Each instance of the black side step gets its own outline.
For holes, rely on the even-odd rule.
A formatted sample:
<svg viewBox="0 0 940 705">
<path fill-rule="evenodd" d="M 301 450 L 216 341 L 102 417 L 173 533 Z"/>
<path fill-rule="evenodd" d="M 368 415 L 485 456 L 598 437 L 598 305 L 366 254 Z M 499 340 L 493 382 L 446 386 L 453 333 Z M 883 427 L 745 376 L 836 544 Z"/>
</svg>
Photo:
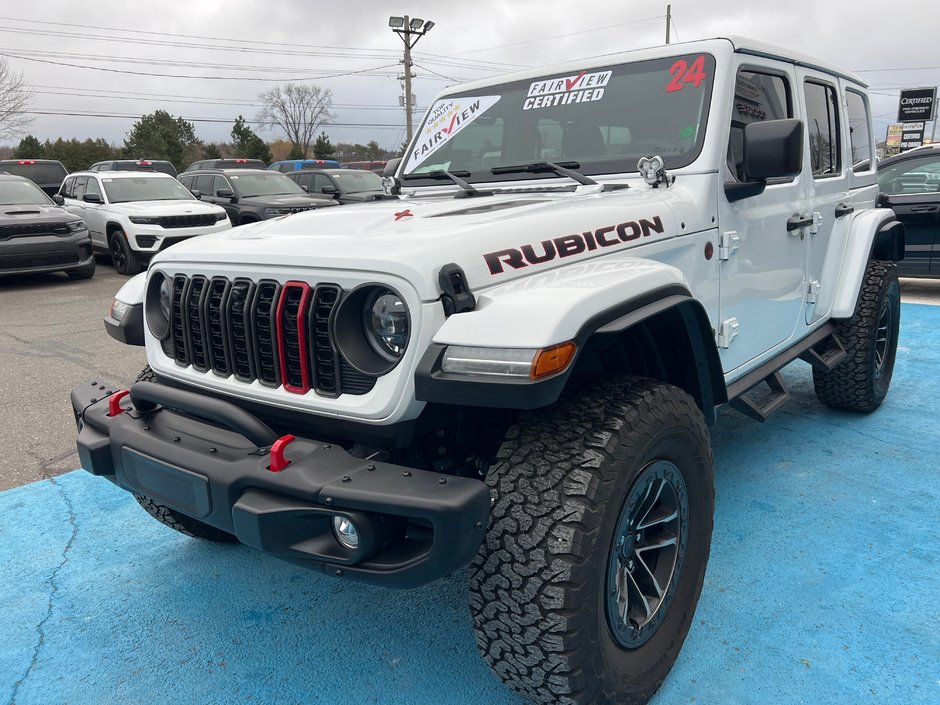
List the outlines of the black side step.
<svg viewBox="0 0 940 705">
<path fill-rule="evenodd" d="M 816 370 L 823 372 L 830 371 L 843 362 L 847 356 L 847 352 L 839 339 L 833 334 L 801 353 L 799 359 L 810 364 Z"/>
<path fill-rule="evenodd" d="M 776 371 L 766 377 L 753 387 L 746 391 L 751 391 L 763 383 L 767 383 L 768 391 L 764 396 L 753 398 L 746 396 L 747 392 L 733 399 L 729 403 L 731 407 L 745 415 L 759 422 L 765 421 L 788 401 L 790 396 L 784 385 L 780 372 Z"/>
</svg>

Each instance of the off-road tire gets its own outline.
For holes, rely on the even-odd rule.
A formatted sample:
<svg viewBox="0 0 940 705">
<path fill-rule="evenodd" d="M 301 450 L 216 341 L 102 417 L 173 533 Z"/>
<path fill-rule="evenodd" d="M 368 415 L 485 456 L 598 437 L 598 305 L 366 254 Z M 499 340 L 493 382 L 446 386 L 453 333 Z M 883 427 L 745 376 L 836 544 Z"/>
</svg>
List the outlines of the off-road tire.
<svg viewBox="0 0 940 705">
<path fill-rule="evenodd" d="M 554 406 L 528 413 L 510 428 L 486 479 L 494 500 L 486 538 L 470 568 L 470 606 L 478 647 L 485 661 L 508 686 L 533 702 L 566 705 L 636 705 L 647 702 L 665 679 L 689 630 L 704 579 L 711 538 L 714 502 L 713 460 L 703 415 L 690 396 L 681 390 L 654 380 L 624 376 L 566 395 Z M 674 463 L 684 479 L 687 501 L 685 552 L 661 623 L 644 644 L 628 649 L 617 644 L 607 617 L 608 561 L 615 558 L 615 531 L 635 479 L 660 459 Z"/>
<path fill-rule="evenodd" d="M 855 312 L 852 318 L 838 324 L 835 333 L 847 351 L 848 357 L 831 371 L 814 370 L 813 377 L 816 395 L 820 402 L 833 408 L 861 412 L 870 412 L 876 409 L 886 397 L 892 376 L 895 360 L 900 318 L 900 288 L 894 263 L 873 260 L 867 267 Z M 883 344 L 878 340 L 887 333 L 887 339 Z"/>
<path fill-rule="evenodd" d="M 69 270 L 66 273 L 70 280 L 85 280 L 93 278 L 96 271 L 96 263 L 94 259 L 92 259 L 91 263 L 85 267 Z"/>
<path fill-rule="evenodd" d="M 142 268 L 140 259 L 138 255 L 130 246 L 127 240 L 126 234 L 121 230 L 115 230 L 109 236 L 108 244 L 113 266 L 118 273 L 127 276 L 132 276 L 140 272 Z"/>
<path fill-rule="evenodd" d="M 159 522 L 176 531 L 190 537 L 204 539 L 209 541 L 225 543 L 234 543 L 239 540 L 233 535 L 178 512 L 150 498 L 135 493 L 134 497 L 144 510 Z M 151 368 L 147 365 L 137 377 L 135 381 L 157 382 L 157 377 Z"/>
</svg>

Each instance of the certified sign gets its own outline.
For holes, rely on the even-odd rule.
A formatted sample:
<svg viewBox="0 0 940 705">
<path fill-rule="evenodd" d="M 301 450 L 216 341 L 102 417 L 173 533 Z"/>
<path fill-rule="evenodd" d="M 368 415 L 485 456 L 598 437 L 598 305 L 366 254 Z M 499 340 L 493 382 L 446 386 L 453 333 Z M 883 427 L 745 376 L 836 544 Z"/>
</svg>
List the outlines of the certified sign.
<svg viewBox="0 0 940 705">
<path fill-rule="evenodd" d="M 906 89 L 901 90 L 899 103 L 898 122 L 930 121 L 934 119 L 936 100 L 936 87 L 930 88 Z"/>
</svg>

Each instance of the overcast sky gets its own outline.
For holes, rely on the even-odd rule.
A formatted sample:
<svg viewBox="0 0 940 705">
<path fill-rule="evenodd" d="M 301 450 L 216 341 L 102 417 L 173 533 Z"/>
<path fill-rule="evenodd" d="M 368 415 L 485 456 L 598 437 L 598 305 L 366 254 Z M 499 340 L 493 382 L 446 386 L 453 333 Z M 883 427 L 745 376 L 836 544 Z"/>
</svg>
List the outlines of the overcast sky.
<svg viewBox="0 0 940 705">
<path fill-rule="evenodd" d="M 194 121 L 198 137 L 206 141 L 228 141 L 232 120 L 240 113 L 253 121 L 258 111 L 258 93 L 290 79 L 310 81 L 333 90 L 335 125 L 325 128 L 333 143 L 378 141 L 383 147 L 396 148 L 404 137 L 404 112 L 399 107 L 402 41 L 387 27 L 389 14 L 407 14 L 437 23 L 414 49 L 417 105 L 424 109 L 439 90 L 460 80 L 479 78 L 522 67 L 662 44 L 665 38 L 665 2 L 645 0 L 514 0 L 469 2 L 349 0 L 340 3 L 311 0 L 164 0 L 154 3 L 123 0 L 45 0 L 40 3 L 3 3 L 0 7 L 0 51 L 36 91 L 33 109 L 55 115 L 38 115 L 30 131 L 41 139 L 101 137 L 120 145 L 135 118 L 160 108 Z M 752 0 L 748 3 L 726 0 L 677 0 L 672 3 L 674 43 L 735 33 L 817 56 L 860 73 L 872 87 L 872 104 L 879 141 L 897 111 L 897 88 L 940 85 L 940 0 Z M 99 115 L 67 117 L 66 112 Z M 261 131 L 270 140 L 283 135 Z"/>
</svg>

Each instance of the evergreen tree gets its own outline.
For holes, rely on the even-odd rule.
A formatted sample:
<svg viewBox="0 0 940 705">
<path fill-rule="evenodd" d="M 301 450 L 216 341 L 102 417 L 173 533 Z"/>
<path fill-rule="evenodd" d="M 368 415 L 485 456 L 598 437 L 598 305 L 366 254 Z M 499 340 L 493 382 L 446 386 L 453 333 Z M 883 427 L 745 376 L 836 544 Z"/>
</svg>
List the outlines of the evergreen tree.
<svg viewBox="0 0 940 705">
<path fill-rule="evenodd" d="M 211 143 L 204 146 L 203 153 L 203 159 L 221 159 L 222 155 L 217 145 L 213 143 Z"/>
<path fill-rule="evenodd" d="M 286 158 L 286 159 L 290 160 L 297 159 L 304 159 L 305 155 L 303 150 L 298 144 L 294 144 L 291 149 Z"/>
<path fill-rule="evenodd" d="M 235 122 L 231 131 L 232 145 L 237 157 L 259 159 L 268 164 L 271 160 L 271 153 L 268 145 L 247 125 L 243 116 L 239 115 Z"/>
<path fill-rule="evenodd" d="M 22 159 L 34 159 L 43 158 L 43 146 L 37 138 L 30 134 L 22 138 L 22 139 L 14 150 L 13 154 L 13 158 Z"/>
<path fill-rule="evenodd" d="M 192 147 L 197 146 L 201 147 L 201 143 L 195 136 L 194 126 L 181 118 L 175 118 L 165 111 L 157 110 L 151 114 L 144 116 L 133 125 L 125 140 L 124 153 L 127 158 L 169 160 L 181 171 L 186 167 L 186 157 L 193 153 Z"/>
<path fill-rule="evenodd" d="M 329 159 L 333 157 L 335 153 L 335 150 L 328 137 L 325 132 L 321 132 L 314 144 L 314 157 L 318 159 Z"/>
</svg>

